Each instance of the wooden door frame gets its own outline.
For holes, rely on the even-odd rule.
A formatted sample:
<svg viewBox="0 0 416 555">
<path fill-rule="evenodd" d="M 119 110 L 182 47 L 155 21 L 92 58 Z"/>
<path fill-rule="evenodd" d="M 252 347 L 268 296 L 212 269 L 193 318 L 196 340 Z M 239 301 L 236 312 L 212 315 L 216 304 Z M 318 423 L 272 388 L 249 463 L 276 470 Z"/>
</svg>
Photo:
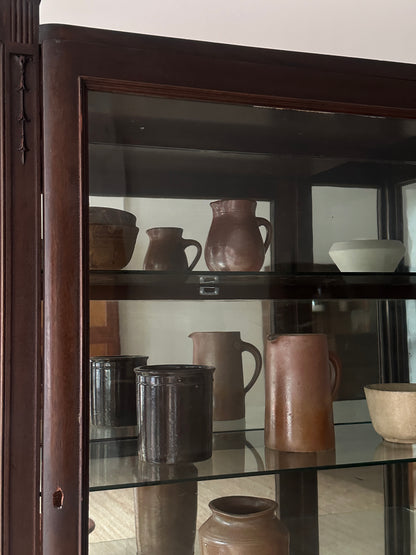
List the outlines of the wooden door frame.
<svg viewBox="0 0 416 555">
<path fill-rule="evenodd" d="M 39 16 L 39 0 L 2 0 L 0 8 L 0 116 L 0 192 L 1 260 L 0 333 L 1 339 L 0 356 L 1 360 L 0 381 L 0 432 L 2 440 L 0 447 L 1 469 L 1 531 L 0 550 L 3 555 L 30 554 L 40 554 L 40 382 L 40 208 L 41 190 L 40 167 L 39 53 L 38 38 Z"/>
<path fill-rule="evenodd" d="M 88 475 L 88 323 L 87 228 L 88 193 L 85 186 L 88 178 L 87 155 L 85 142 L 86 124 L 82 109 L 86 104 L 88 90 L 163 96 L 200 100 L 386 116 L 416 117 L 416 71 L 411 65 L 258 49 L 72 27 L 52 25 L 41 29 L 43 65 L 44 136 L 45 176 L 45 373 L 43 496 L 43 538 L 45 555 L 87 553 Z M 62 508 L 58 511 L 53 502 L 60 487 L 64 494 Z M 375 86 L 377 90 L 376 103 L 374 97 Z"/>
</svg>

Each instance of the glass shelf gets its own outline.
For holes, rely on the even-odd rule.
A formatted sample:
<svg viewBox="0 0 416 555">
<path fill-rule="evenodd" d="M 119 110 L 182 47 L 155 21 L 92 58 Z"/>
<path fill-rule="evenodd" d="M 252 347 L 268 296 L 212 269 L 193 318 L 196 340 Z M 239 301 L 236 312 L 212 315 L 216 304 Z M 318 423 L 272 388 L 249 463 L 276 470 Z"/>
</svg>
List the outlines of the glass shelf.
<svg viewBox="0 0 416 555">
<path fill-rule="evenodd" d="M 384 552 L 384 519 L 388 511 L 388 517 L 393 518 L 395 512 L 397 517 L 410 517 L 413 527 L 416 523 L 415 512 L 400 508 L 392 509 L 385 512 L 381 507 L 369 510 L 361 510 L 339 513 L 321 514 L 318 521 L 320 544 L 320 555 L 349 555 L 353 553 L 364 553 L 368 555 L 378 555 Z M 90 555 L 136 555 L 137 551 L 136 544 L 136 539 L 132 537 L 118 540 L 94 542 L 90 537 L 89 550 Z M 200 555 L 198 536 L 197 531 L 195 545 L 195 555 Z M 296 525 L 295 519 L 290 519 L 289 524 Z M 412 541 L 411 555 L 415 553 Z"/>
<path fill-rule="evenodd" d="M 90 271 L 90 299 L 95 300 L 159 299 L 164 300 L 187 299 L 191 300 L 220 299 L 283 299 L 287 300 L 328 299 L 416 299 L 416 273 L 341 273 L 335 270 L 330 272 L 286 273 L 265 272 L 253 273 L 227 272 L 158 272 L 123 270 L 125 271 Z"/>
<path fill-rule="evenodd" d="M 186 465 L 149 465 L 138 460 L 137 453 L 137 439 L 92 441 L 90 445 L 90 490 L 95 491 L 191 480 L 206 480 L 230 477 L 264 474 L 303 469 L 322 469 L 412 461 L 416 460 L 416 444 L 409 445 L 386 443 L 374 430 L 370 423 L 335 425 L 336 443 L 335 450 L 316 453 L 287 453 L 266 449 L 264 445 L 264 430 L 251 430 L 243 432 L 222 432 L 214 433 L 214 447 L 212 457 L 208 460 Z"/>
</svg>

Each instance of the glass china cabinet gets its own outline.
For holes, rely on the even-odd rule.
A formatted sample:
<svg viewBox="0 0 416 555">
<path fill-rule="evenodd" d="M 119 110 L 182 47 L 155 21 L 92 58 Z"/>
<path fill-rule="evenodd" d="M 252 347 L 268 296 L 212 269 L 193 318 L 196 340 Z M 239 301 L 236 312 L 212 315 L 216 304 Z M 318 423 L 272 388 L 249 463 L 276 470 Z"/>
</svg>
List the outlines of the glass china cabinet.
<svg viewBox="0 0 416 555">
<path fill-rule="evenodd" d="M 369 468 L 376 471 L 385 500 L 377 516 L 386 532 L 380 548 L 387 554 L 410 554 L 416 542 L 412 529 L 410 463 L 416 460 L 414 445 L 385 444 L 370 423 L 362 386 L 369 383 L 415 381 L 414 342 L 416 286 L 414 249 L 416 190 L 416 69 L 407 65 L 256 49 L 62 26 L 41 27 L 44 172 L 44 353 L 43 486 L 42 497 L 44 554 L 103 553 L 108 544 L 92 541 L 102 522 L 89 508 L 101 492 L 113 492 L 113 499 L 129 490 L 135 499 L 136 537 L 114 543 L 112 552 L 136 553 L 136 543 L 157 532 L 140 520 L 154 491 L 171 492 L 166 501 L 174 506 L 182 487 L 190 486 L 198 497 L 199 519 L 207 515 L 206 484 L 215 484 L 213 491 L 257 495 L 263 478 L 279 506 L 280 517 L 289 529 L 292 555 L 339 552 L 331 541 L 332 521 L 320 512 L 322 497 L 318 484 L 321 470 L 336 476 L 351 468 L 358 476 Z M 115 426 L 94 420 L 103 391 L 90 385 L 90 356 L 148 356 L 148 365 L 193 363 L 193 332 L 239 332 L 243 341 L 254 344 L 262 358 L 262 371 L 245 398 L 245 416 L 213 422 L 213 457 L 176 469 L 148 471 L 138 458 L 137 428 L 134 423 Z M 312 453 L 273 452 L 264 446 L 265 352 L 270 334 L 324 333 L 342 364 L 342 378 L 334 405 L 336 450 Z M 222 199 L 256 201 L 256 216 L 271 222 L 271 242 L 261 267 L 255 271 L 210 270 L 204 251 L 213 216 L 210 204 Z M 133 239 L 133 251 L 119 270 L 93 263 L 92 207 L 114 208 L 133 214 L 139 231 Z M 407 253 L 395 272 L 340 272 L 327 253 L 333 243 L 359 238 L 401 240 Z M 194 243 L 184 250 L 190 265 L 199 242 L 203 253 L 192 270 L 150 268 L 145 262 L 152 228 L 178 228 Z M 353 514 L 362 535 L 375 515 L 358 507 Z M 245 384 L 251 379 L 253 362 L 248 354 L 243 354 Z M 96 527 L 88 549 L 88 517 L 94 518 Z"/>
</svg>

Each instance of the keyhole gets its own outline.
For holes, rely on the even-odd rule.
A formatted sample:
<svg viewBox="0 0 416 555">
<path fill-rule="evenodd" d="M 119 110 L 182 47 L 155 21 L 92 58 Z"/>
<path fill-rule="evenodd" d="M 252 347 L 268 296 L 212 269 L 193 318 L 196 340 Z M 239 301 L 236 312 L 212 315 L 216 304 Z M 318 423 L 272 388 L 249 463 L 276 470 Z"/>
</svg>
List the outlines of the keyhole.
<svg viewBox="0 0 416 555">
<path fill-rule="evenodd" d="M 64 493 L 62 489 L 58 488 L 53 494 L 53 504 L 54 508 L 61 509 L 62 509 L 63 505 L 64 497 Z"/>
</svg>

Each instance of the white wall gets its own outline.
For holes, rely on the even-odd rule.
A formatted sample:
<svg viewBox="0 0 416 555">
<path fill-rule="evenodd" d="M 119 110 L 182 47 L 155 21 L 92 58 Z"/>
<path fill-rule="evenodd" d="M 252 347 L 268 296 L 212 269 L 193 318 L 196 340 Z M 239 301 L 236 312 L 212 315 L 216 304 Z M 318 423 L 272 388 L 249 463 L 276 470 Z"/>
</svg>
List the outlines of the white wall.
<svg viewBox="0 0 416 555">
<path fill-rule="evenodd" d="M 151 0 L 41 0 L 41 23 L 60 23 L 120 30 L 141 33 L 287 50 L 324 53 L 348 56 L 416 63 L 416 0 L 313 0 Z"/>
</svg>

